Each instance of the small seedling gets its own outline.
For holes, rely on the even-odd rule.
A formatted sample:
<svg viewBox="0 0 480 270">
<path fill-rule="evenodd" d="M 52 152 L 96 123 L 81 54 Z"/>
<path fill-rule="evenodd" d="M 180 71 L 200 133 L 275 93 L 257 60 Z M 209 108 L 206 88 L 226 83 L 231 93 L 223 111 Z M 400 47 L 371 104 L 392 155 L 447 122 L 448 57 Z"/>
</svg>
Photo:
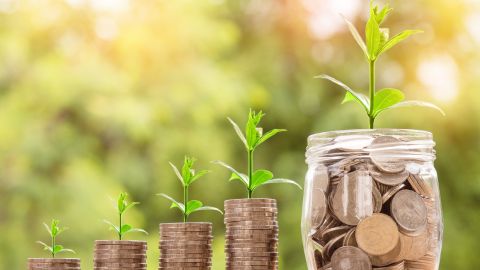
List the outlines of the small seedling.
<svg viewBox="0 0 480 270">
<path fill-rule="evenodd" d="M 353 24 L 345 18 L 345 20 L 351 33 L 363 52 L 369 64 L 369 97 L 355 91 L 345 84 L 327 75 L 321 75 L 314 77 L 328 80 L 338 85 L 347 91 L 342 104 L 347 102 L 354 101 L 361 105 L 366 112 L 369 118 L 369 125 L 373 130 L 376 117 L 382 112 L 391 109 L 403 107 L 418 106 L 426 107 L 434 109 L 443 114 L 445 113 L 440 108 L 433 104 L 427 102 L 412 100 L 414 101 L 404 101 L 404 95 L 402 91 L 392 88 L 384 88 L 377 91 L 375 88 L 375 64 L 379 56 L 410 36 L 423 32 L 419 30 L 405 30 L 396 35 L 391 38 L 389 36 L 389 29 L 381 27 L 386 18 L 392 10 L 387 4 L 381 11 L 371 0 L 370 5 L 370 17 L 366 24 L 365 32 L 366 44 Z"/>
<path fill-rule="evenodd" d="M 254 111 L 250 110 L 244 135 L 239 127 L 232 119 L 228 118 L 238 136 L 243 143 L 247 152 L 247 157 L 248 171 L 247 175 L 239 172 L 229 165 L 221 161 L 216 161 L 212 162 L 222 166 L 230 170 L 232 174 L 230 180 L 239 180 L 244 184 L 247 190 L 247 194 L 248 198 L 251 198 L 254 191 L 259 187 L 263 185 L 281 183 L 291 184 L 295 185 L 301 189 L 299 184 L 292 180 L 280 178 L 274 178 L 273 173 L 267 170 L 261 169 L 254 171 L 253 164 L 254 152 L 257 148 L 259 146 L 280 132 L 285 132 L 285 129 L 274 129 L 263 134 L 263 129 L 258 126 L 265 114 L 261 111 L 257 113 Z"/>
<path fill-rule="evenodd" d="M 156 195 L 162 196 L 172 202 L 171 208 L 178 208 L 182 212 L 183 218 L 183 222 L 187 222 L 189 215 L 195 212 L 202 211 L 216 211 L 222 214 L 222 211 L 217 208 L 208 206 L 203 206 L 202 202 L 198 200 L 189 200 L 189 189 L 190 185 L 201 177 L 210 172 L 206 170 L 202 170 L 197 173 L 193 168 L 196 159 L 191 157 L 186 156 L 184 159 L 184 163 L 180 173 L 178 169 L 174 164 L 170 163 L 170 165 L 181 183 L 183 187 L 183 203 L 177 201 L 171 197 L 165 194 L 161 193 Z"/>
<path fill-rule="evenodd" d="M 128 203 L 126 199 L 128 195 L 127 194 L 127 193 L 122 192 L 119 196 L 117 202 L 116 207 L 119 219 L 119 223 L 118 226 L 107 220 L 103 221 L 108 224 L 110 227 L 110 229 L 116 232 L 118 236 L 119 240 L 122 240 L 124 235 L 128 233 L 135 232 L 141 232 L 147 234 L 148 234 L 145 230 L 137 228 L 133 228 L 131 225 L 123 223 L 123 216 L 127 210 L 131 208 L 135 205 L 140 204 L 137 202 L 132 202 Z"/>
<path fill-rule="evenodd" d="M 40 244 L 45 248 L 43 249 L 49 251 L 53 259 L 57 253 L 67 252 L 76 253 L 71 249 L 67 249 L 62 246 L 57 244 L 56 241 L 57 236 L 61 234 L 63 232 L 69 228 L 63 227 L 59 227 L 60 220 L 52 219 L 51 224 L 49 227 L 46 223 L 43 223 L 46 229 L 49 233 L 51 237 L 51 246 L 48 245 L 41 241 L 36 242 Z"/>
</svg>

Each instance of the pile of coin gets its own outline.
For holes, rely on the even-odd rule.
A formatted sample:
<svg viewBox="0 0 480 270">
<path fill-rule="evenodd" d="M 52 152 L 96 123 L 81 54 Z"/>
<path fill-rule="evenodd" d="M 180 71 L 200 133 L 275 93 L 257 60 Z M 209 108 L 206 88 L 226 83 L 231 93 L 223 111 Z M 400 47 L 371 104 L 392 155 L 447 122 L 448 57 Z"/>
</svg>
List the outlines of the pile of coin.
<svg viewBox="0 0 480 270">
<path fill-rule="evenodd" d="M 422 160 L 421 156 L 430 153 L 412 150 L 412 144 L 399 136 L 372 136 L 343 138 L 332 142 L 332 147 L 325 154 L 326 158 L 316 166 L 311 175 L 312 179 L 311 189 L 310 212 L 308 223 L 310 227 L 307 240 L 315 261 L 314 269 L 331 269 L 335 270 L 358 269 L 399 270 L 407 269 L 424 270 L 437 270 L 438 266 L 441 238 L 441 220 L 435 171 L 431 160 Z M 355 144 L 350 141 L 361 142 Z"/>
<path fill-rule="evenodd" d="M 147 243 L 144 241 L 116 240 L 95 240 L 94 257 L 94 270 L 146 270 L 147 266 L 146 259 Z"/>
<path fill-rule="evenodd" d="M 50 258 L 30 258 L 28 261 L 28 269 L 31 270 L 80 270 L 80 259 L 72 258 L 63 259 L 57 258 L 54 259 Z"/>
<path fill-rule="evenodd" d="M 278 236 L 277 207 L 276 200 L 272 199 L 236 199 L 225 201 L 224 206 L 225 207 L 226 243 L 225 249 L 226 255 L 226 270 L 273 270 L 278 269 Z"/>
<path fill-rule="evenodd" d="M 168 223 L 160 224 L 160 239 L 159 246 L 160 250 L 159 269 L 180 269 L 203 270 L 207 270 L 211 269 L 212 247 L 212 223 L 188 222 L 190 223 Z"/>
</svg>

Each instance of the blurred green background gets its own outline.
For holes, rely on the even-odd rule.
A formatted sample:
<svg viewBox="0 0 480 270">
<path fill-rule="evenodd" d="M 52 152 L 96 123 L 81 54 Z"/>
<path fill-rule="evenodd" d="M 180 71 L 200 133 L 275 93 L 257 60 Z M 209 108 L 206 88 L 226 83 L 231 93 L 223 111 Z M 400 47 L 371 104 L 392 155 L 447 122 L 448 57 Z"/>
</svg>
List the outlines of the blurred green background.
<svg viewBox="0 0 480 270">
<path fill-rule="evenodd" d="M 339 105 L 344 92 L 331 84 L 312 77 L 324 72 L 341 79 L 356 89 L 366 89 L 368 68 L 359 49 L 341 19 L 340 13 L 353 20 L 361 32 L 368 13 L 368 0 L 67 0 L 0 0 L 0 269 L 24 269 L 27 257 L 48 256 L 35 241 L 48 241 L 42 223 L 56 217 L 71 229 L 59 238 L 65 246 L 76 250 L 84 269 L 92 269 L 93 240 L 115 238 L 102 221 L 116 217 L 108 197 L 116 197 L 120 191 L 127 191 L 134 200 L 142 203 L 126 216 L 128 221 L 149 231 L 150 235 L 129 235 L 129 239 L 149 240 L 149 270 L 157 267 L 158 223 L 181 220 L 178 212 L 168 209 L 169 203 L 153 194 L 165 192 L 180 199 L 181 189 L 167 161 L 179 164 L 186 153 L 198 158 L 197 168 L 212 169 L 212 173 L 192 186 L 192 197 L 221 208 L 225 199 L 242 197 L 245 193 L 240 183 L 228 183 L 229 172 L 209 163 L 218 158 L 239 168 L 246 168 L 244 150 L 226 119 L 229 115 L 243 126 L 249 108 L 262 109 L 268 114 L 263 123 L 264 129 L 287 128 L 289 132 L 277 136 L 256 152 L 256 166 L 270 169 L 278 176 L 294 179 L 302 184 L 306 169 L 304 158 L 307 135 L 321 131 L 367 127 L 368 121 L 361 108 L 353 104 Z M 480 49 L 480 2 L 475 0 L 428 0 L 408 1 L 390 0 L 395 11 L 385 24 L 395 33 L 406 28 L 419 28 L 426 31 L 392 50 L 378 62 L 378 86 L 402 88 L 409 98 L 434 102 L 446 110 L 446 118 L 426 109 L 403 109 L 382 114 L 377 126 L 433 130 L 437 144 L 437 168 L 440 176 L 445 222 L 445 235 L 441 269 L 477 269 L 480 264 L 480 179 Z M 304 270 L 305 266 L 300 231 L 302 193 L 291 186 L 271 186 L 257 190 L 256 197 L 270 196 L 279 200 L 281 269 Z M 224 269 L 222 216 L 214 213 L 198 213 L 191 216 L 198 221 L 212 221 L 215 225 L 214 270 Z"/>
</svg>

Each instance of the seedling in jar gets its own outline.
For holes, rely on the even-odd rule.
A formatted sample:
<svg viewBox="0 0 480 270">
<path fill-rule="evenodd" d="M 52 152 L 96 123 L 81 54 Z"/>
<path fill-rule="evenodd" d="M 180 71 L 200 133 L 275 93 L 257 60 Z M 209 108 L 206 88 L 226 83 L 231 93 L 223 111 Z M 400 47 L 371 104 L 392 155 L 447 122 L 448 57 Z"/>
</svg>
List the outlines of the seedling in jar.
<svg viewBox="0 0 480 270">
<path fill-rule="evenodd" d="M 123 216 L 126 212 L 127 210 L 140 203 L 136 202 L 127 202 L 126 198 L 128 197 L 127 193 L 123 192 L 121 192 L 117 200 L 116 208 L 119 220 L 118 226 L 108 220 L 104 220 L 104 222 L 108 224 L 110 227 L 110 229 L 116 232 L 118 236 L 119 240 L 122 240 L 125 234 L 135 232 L 141 232 L 147 234 L 148 234 L 145 230 L 137 228 L 134 228 L 130 225 L 123 222 Z"/>
<path fill-rule="evenodd" d="M 392 10 L 387 4 L 382 10 L 371 1 L 370 6 L 370 17 L 366 24 L 365 30 L 366 44 L 354 25 L 346 19 L 345 20 L 353 37 L 362 50 L 369 65 L 369 97 L 363 94 L 355 91 L 347 85 L 332 77 L 324 74 L 314 77 L 328 80 L 342 87 L 347 92 L 342 104 L 353 101 L 361 105 L 368 115 L 370 128 L 374 129 L 375 120 L 379 114 L 387 110 L 403 107 L 418 106 L 432 108 L 444 114 L 443 110 L 431 103 L 416 100 L 404 101 L 405 96 L 403 92 L 397 89 L 391 88 L 384 88 L 377 91 L 375 87 L 375 64 L 380 55 L 384 53 L 402 41 L 415 34 L 423 32 L 419 30 L 405 30 L 390 38 L 389 35 L 389 29 L 381 27 L 386 18 Z"/>
<path fill-rule="evenodd" d="M 292 184 L 302 189 L 299 184 L 292 180 L 280 178 L 274 178 L 273 172 L 263 169 L 254 170 L 253 162 L 254 156 L 254 151 L 262 144 L 277 134 L 286 131 L 285 129 L 274 129 L 269 131 L 264 134 L 262 128 L 258 126 L 265 114 L 261 111 L 257 113 L 257 112 L 250 110 L 245 130 L 245 136 L 240 128 L 232 119 L 228 118 L 229 121 L 232 125 L 236 133 L 244 145 L 247 152 L 247 156 L 248 172 L 245 174 L 239 172 L 229 165 L 221 161 L 214 161 L 214 163 L 218 164 L 230 170 L 232 174 L 230 180 L 238 180 L 244 184 L 247 190 L 247 194 L 248 198 L 251 198 L 253 193 L 258 187 L 269 184 L 274 184 L 281 183 Z"/>
<path fill-rule="evenodd" d="M 170 163 L 170 165 L 175 173 L 178 179 L 181 183 L 183 187 L 183 203 L 178 201 L 167 195 L 163 193 L 157 194 L 167 199 L 172 203 L 170 208 L 175 208 L 179 209 L 182 213 L 183 218 L 183 222 L 187 222 L 188 218 L 192 213 L 200 211 L 216 211 L 223 215 L 223 212 L 217 208 L 209 206 L 204 206 L 202 202 L 198 200 L 189 200 L 189 188 L 191 184 L 209 172 L 208 170 L 201 170 L 197 172 L 193 169 L 193 166 L 196 161 L 196 159 L 192 157 L 185 156 L 183 166 L 180 172 L 174 164 Z"/>
<path fill-rule="evenodd" d="M 75 253 L 72 249 L 67 249 L 60 245 L 56 242 L 58 235 L 59 235 L 63 232 L 69 228 L 63 227 L 59 227 L 60 220 L 52 219 L 50 226 L 45 223 L 43 223 L 51 238 L 51 246 L 48 245 L 41 241 L 36 242 L 40 244 L 45 248 L 43 249 L 49 251 L 53 259 L 54 257 L 55 259 L 56 254 L 64 252 L 68 252 Z"/>
</svg>

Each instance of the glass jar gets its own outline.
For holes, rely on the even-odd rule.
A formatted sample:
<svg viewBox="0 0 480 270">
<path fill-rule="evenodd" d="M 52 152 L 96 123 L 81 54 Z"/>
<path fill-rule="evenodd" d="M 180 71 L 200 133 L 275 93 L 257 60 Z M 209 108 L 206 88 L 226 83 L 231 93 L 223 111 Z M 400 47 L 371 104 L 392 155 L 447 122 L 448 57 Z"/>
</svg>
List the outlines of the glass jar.
<svg viewBox="0 0 480 270">
<path fill-rule="evenodd" d="M 372 130 L 354 130 L 327 132 L 311 135 L 308 139 L 306 158 L 308 169 L 306 176 L 302 218 L 302 231 L 305 254 L 309 270 L 326 269 L 340 270 L 347 269 L 367 269 L 389 267 L 384 269 L 412 269 L 437 270 L 439 266 L 443 227 L 440 199 L 437 175 L 434 165 L 435 156 L 434 143 L 431 133 L 425 131 L 388 129 L 376 129 Z"/>
</svg>

